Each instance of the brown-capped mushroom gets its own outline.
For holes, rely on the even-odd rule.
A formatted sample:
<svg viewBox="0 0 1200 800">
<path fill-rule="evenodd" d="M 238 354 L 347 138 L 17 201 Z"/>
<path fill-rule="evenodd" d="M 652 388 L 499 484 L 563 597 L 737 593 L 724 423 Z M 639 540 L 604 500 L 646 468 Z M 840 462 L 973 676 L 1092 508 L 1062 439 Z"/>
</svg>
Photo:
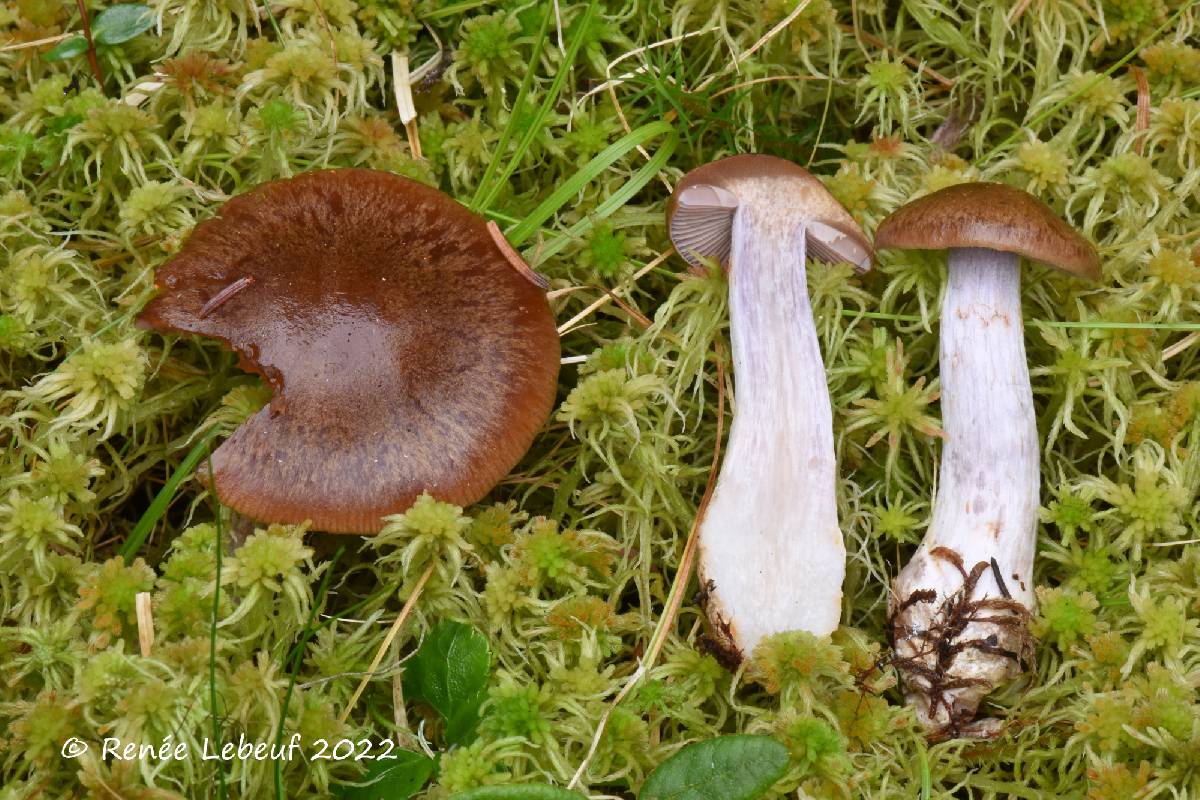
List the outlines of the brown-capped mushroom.
<svg viewBox="0 0 1200 800">
<path fill-rule="evenodd" d="M 789 161 L 759 154 L 729 157 L 693 170 L 677 186 L 668 209 L 669 234 L 677 251 L 694 266 L 708 259 L 727 267 L 736 410 L 723 463 L 699 533 L 699 570 L 714 642 L 729 660 L 740 660 L 766 635 L 794 629 L 828 635 L 839 623 L 846 551 L 837 518 L 835 457 L 830 400 L 806 283 L 806 258 L 849 262 L 861 271 L 871 267 L 872 250 L 854 220 L 813 175 Z"/>
<path fill-rule="evenodd" d="M 1018 267 L 1021 255 L 1091 280 L 1099 276 L 1099 259 L 1094 247 L 1032 195 L 1000 184 L 976 183 L 949 187 L 913 201 L 883 220 L 874 238 L 877 249 L 948 249 L 948 277 L 940 318 L 940 370 L 943 423 L 946 435 L 931 523 L 917 552 L 894 581 L 890 609 L 890 634 L 908 697 L 923 724 L 939 736 L 985 733 L 995 727 L 985 720 L 970 724 L 984 695 L 1018 675 L 1033 649 L 1027 626 L 1034 603 L 1033 568 L 1039 500 L 1039 443 L 1025 352 Z"/>
<path fill-rule="evenodd" d="M 264 377 L 274 398 L 212 454 L 214 485 L 223 503 L 257 520 L 288 523 L 311 520 L 316 529 L 334 532 L 376 533 L 384 515 L 402 512 L 423 492 L 462 505 L 483 497 L 521 458 L 553 407 L 560 346 L 548 302 L 539 287 L 513 269 L 480 219 L 443 193 L 400 176 L 363 169 L 337 169 L 267 183 L 227 202 L 216 217 L 200 224 L 156 277 L 159 293 L 140 314 L 137 324 L 163 331 L 195 333 L 220 339 L 238 353 L 241 367 Z"/>
</svg>

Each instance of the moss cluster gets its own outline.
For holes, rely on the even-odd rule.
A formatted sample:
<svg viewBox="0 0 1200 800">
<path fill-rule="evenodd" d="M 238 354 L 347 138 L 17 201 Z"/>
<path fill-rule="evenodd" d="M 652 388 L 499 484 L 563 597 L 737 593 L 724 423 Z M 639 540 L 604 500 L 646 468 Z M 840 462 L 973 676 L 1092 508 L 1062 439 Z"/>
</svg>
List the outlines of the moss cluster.
<svg viewBox="0 0 1200 800">
<path fill-rule="evenodd" d="M 607 719 L 578 787 L 595 795 L 632 796 L 650 770 L 689 741 L 735 731 L 771 733 L 788 746 L 793 762 L 774 797 L 1182 797 L 1200 794 L 1200 336 L 1200 45 L 1197 10 L 1188 0 L 993 3 L 985 0 L 614 0 L 552 3 L 340 0 L 150 0 L 150 30 L 100 53 L 101 84 L 84 58 L 47 59 L 57 36 L 83 28 L 75 2 L 9 0 L 0 14 L 0 798 L 328 797 L 364 768 L 353 760 L 116 761 L 59 755 L 67 737 L 145 742 L 274 741 L 281 731 L 330 740 L 397 737 L 405 747 L 442 753 L 426 797 L 513 780 L 568 784 Z M 1031 266 L 1025 296 L 1027 344 L 1043 446 L 1037 668 L 986 706 L 1003 726 L 996 740 L 926 744 L 881 662 L 887 581 L 907 559 L 928 522 L 939 447 L 936 317 L 945 264 L 931 253 L 883 253 L 875 272 L 855 278 L 848 265 L 811 270 L 810 289 L 829 377 L 841 475 L 838 506 L 850 554 L 843 627 L 830 641 L 797 634 L 769 638 L 740 671 L 729 673 L 703 650 L 703 616 L 688 590 L 658 659 L 619 706 L 612 701 L 637 669 L 664 609 L 716 446 L 718 374 L 732 393 L 724 281 L 668 258 L 662 210 L 671 184 L 696 164 L 745 150 L 775 153 L 810 167 L 868 230 L 909 198 L 964 180 L 1001 180 L 1037 194 L 1099 246 L 1104 276 L 1093 286 Z M 186 460 L 262 406 L 268 394 L 214 342 L 141 332 L 131 319 L 152 292 L 154 271 L 223 200 L 259 182 L 315 168 L 353 165 L 389 170 L 438 186 L 519 233 L 529 262 L 548 277 L 560 321 L 614 295 L 566 333 L 558 408 L 526 459 L 483 505 L 462 510 L 425 498 L 373 540 L 338 539 L 297 527 L 255 528 L 188 480 L 165 508 L 150 504 Z M 494 668 L 475 741 L 450 745 L 433 710 L 397 702 L 397 666 L 434 622 L 464 620 L 487 635 Z M 396 52 L 423 68 L 414 86 L 420 158 L 396 113 L 389 56 Z M 426 576 L 421 598 L 361 700 L 340 720 L 401 604 Z M 149 593 L 156 635 L 148 656 L 140 654 L 136 596 Z M 581 172 L 590 178 L 566 198 L 554 194 Z"/>
</svg>

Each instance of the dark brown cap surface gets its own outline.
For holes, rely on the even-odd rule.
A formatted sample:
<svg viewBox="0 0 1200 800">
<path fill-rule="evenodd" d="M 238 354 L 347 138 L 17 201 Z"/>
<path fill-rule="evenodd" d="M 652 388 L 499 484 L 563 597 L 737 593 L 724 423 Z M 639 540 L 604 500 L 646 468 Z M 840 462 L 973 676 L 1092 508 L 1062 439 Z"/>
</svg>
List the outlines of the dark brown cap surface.
<svg viewBox="0 0 1200 800">
<path fill-rule="evenodd" d="M 667 207 L 668 227 L 673 244 L 683 258 L 693 264 L 699 264 L 698 257 L 712 258 L 727 266 L 730 249 L 730 226 L 735 209 L 743 202 L 761 203 L 784 219 L 811 223 L 806 236 L 809 257 L 824 261 L 849 261 L 861 272 L 869 269 L 874 255 L 870 244 L 853 218 L 816 177 L 795 163 L 770 155 L 745 154 L 728 157 L 698 167 L 685 175 L 677 185 Z"/>
<path fill-rule="evenodd" d="M 479 218 L 439 191 L 395 175 L 356 168 L 317 172 L 265 184 L 228 202 L 217 217 L 198 225 L 180 252 L 157 273 L 158 295 L 139 316 L 139 326 L 219 337 L 239 354 L 242 368 L 262 375 L 274 390 L 272 403 L 252 417 L 212 454 L 215 485 L 220 501 L 257 520 L 290 523 L 311 519 L 316 530 L 368 533 L 379 531 L 382 516 L 405 511 L 422 492 L 459 504 L 473 503 L 487 493 L 520 459 L 552 409 L 560 352 L 553 318 L 543 292 L 511 268 Z"/>
<path fill-rule="evenodd" d="M 972 247 L 1015 253 L 1094 281 L 1100 274 L 1099 257 L 1094 247 L 1041 201 L 1026 192 L 999 183 L 967 183 L 948 187 L 912 201 L 894 212 L 881 223 L 875 234 L 876 249 L 942 249 Z"/>
</svg>

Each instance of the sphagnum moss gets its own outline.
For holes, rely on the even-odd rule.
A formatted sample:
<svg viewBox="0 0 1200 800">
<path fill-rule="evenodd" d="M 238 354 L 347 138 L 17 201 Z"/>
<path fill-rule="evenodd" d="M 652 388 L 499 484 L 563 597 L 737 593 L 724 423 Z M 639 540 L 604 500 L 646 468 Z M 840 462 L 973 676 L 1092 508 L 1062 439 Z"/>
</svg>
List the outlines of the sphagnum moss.
<svg viewBox="0 0 1200 800">
<path fill-rule="evenodd" d="M 651 769 L 688 742 L 730 732 L 770 733 L 789 748 L 791 766 L 770 797 L 1185 797 L 1200 794 L 1200 465 L 1200 347 L 1188 331 L 1136 326 L 1196 323 L 1200 168 L 1197 11 L 1187 0 L 1104 0 L 1093 8 L 1071 3 L 605 0 L 582 31 L 583 3 L 559 3 L 540 42 L 544 4 L 302 1 L 269 4 L 152 0 L 153 28 L 104 56 L 105 86 L 97 85 L 83 57 L 51 62 L 39 40 L 82 29 L 74 2 L 21 0 L 0 6 L 0 723 L 0 797 L 155 797 L 326 797 L 363 768 L 350 759 L 282 763 L 254 762 L 64 760 L 66 737 L 201 740 L 299 731 L 307 738 L 391 738 L 444 753 L 425 797 L 506 781 L 566 783 L 587 758 L 579 787 L 595 795 L 632 796 Z M 261 528 L 228 515 L 197 481 L 185 482 L 136 554 L 114 557 L 160 487 L 210 428 L 225 436 L 267 399 L 212 342 L 151 336 L 130 323 L 152 290 L 154 270 L 219 203 L 261 181 L 327 166 L 365 166 L 402 173 L 456 194 L 496 197 L 484 213 L 507 225 L 520 220 L 625 131 L 665 119 L 678 137 L 663 171 L 607 221 L 598 210 L 663 143 L 618 153 L 527 242 L 526 257 L 551 280 L 556 314 L 566 321 L 668 247 L 661 212 L 668 185 L 699 163 L 750 150 L 782 155 L 814 170 L 868 231 L 910 198 L 965 180 L 997 180 L 1035 193 L 1095 241 L 1104 257 L 1104 282 L 1083 288 L 1047 275 L 1023 300 L 1042 456 L 1037 669 L 986 709 L 1006 722 L 996 741 L 927 745 L 901 702 L 882 649 L 887 580 L 906 561 L 927 523 L 939 455 L 936 316 L 945 264 L 928 254 L 884 254 L 876 272 L 852 283 L 813 270 L 810 291 L 833 401 L 840 472 L 839 508 L 850 557 L 842 627 L 828 643 L 783 634 L 731 675 L 705 652 L 703 615 L 688 591 L 657 662 L 608 720 L 589 759 L 598 721 L 639 663 L 669 591 L 716 445 L 716 360 L 729 358 L 725 280 L 668 259 L 563 335 L 564 354 L 585 359 L 561 372 L 558 411 L 523 462 L 485 504 L 462 510 L 427 500 L 328 569 L 329 543 L 305 528 Z M 445 618 L 466 621 L 487 636 L 493 667 L 476 740 L 448 746 L 439 716 L 419 701 L 399 715 L 392 677 L 429 627 Z M 414 158 L 394 110 L 390 52 L 433 65 L 413 88 L 424 160 Z M 344 725 L 338 719 L 400 606 L 430 563 L 437 566 L 383 666 Z M 133 596 L 151 593 L 156 637 L 149 656 L 140 655 Z M 1148 125 L 1138 121 L 1136 77 L 1125 65 L 1142 67 L 1151 90 Z M 560 73 L 566 84 L 530 138 L 523 135 Z M 503 187 L 479 186 L 489 163 L 517 161 Z M 217 533 L 224 560 L 215 614 Z M 582 34 L 573 66 L 563 53 Z M 528 73 L 526 106 L 513 107 Z"/>
</svg>

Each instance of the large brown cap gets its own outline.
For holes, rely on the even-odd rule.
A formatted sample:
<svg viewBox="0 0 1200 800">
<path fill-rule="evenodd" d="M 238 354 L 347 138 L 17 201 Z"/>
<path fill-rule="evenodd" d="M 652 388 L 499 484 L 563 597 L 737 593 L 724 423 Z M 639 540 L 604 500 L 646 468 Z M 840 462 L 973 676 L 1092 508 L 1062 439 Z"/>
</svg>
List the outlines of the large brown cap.
<svg viewBox="0 0 1200 800">
<path fill-rule="evenodd" d="M 919 249 L 982 248 L 1015 253 L 1095 281 L 1100 275 L 1099 257 L 1095 248 L 1042 202 L 1026 192 L 998 183 L 966 183 L 951 186 L 912 201 L 887 217 L 876 230 L 875 245 L 877 249 Z"/>
<path fill-rule="evenodd" d="M 691 264 L 699 265 L 702 258 L 712 259 L 728 267 L 734 211 L 743 203 L 756 203 L 778 215 L 781 220 L 793 220 L 806 226 L 806 244 L 809 256 L 827 262 L 849 261 L 860 273 L 870 269 L 873 253 L 869 242 L 854 219 L 815 176 L 792 162 L 770 155 L 747 154 L 728 157 L 699 167 L 686 174 L 676 187 L 667 208 L 669 234 L 676 251 Z"/>
<path fill-rule="evenodd" d="M 262 185 L 227 202 L 216 218 L 199 224 L 178 254 L 157 273 L 158 296 L 141 312 L 139 326 L 218 337 L 239 354 L 241 366 L 264 377 L 275 393 L 269 407 L 258 412 L 213 453 L 215 489 L 221 501 L 259 521 L 296 523 L 310 518 L 319 531 L 371 533 L 381 529 L 381 516 L 405 511 L 423 491 L 456 504 L 475 502 L 490 490 L 521 458 L 553 407 L 559 362 L 559 342 L 545 294 L 510 266 L 480 219 L 441 192 L 392 174 L 361 169 L 320 171 Z"/>
</svg>

